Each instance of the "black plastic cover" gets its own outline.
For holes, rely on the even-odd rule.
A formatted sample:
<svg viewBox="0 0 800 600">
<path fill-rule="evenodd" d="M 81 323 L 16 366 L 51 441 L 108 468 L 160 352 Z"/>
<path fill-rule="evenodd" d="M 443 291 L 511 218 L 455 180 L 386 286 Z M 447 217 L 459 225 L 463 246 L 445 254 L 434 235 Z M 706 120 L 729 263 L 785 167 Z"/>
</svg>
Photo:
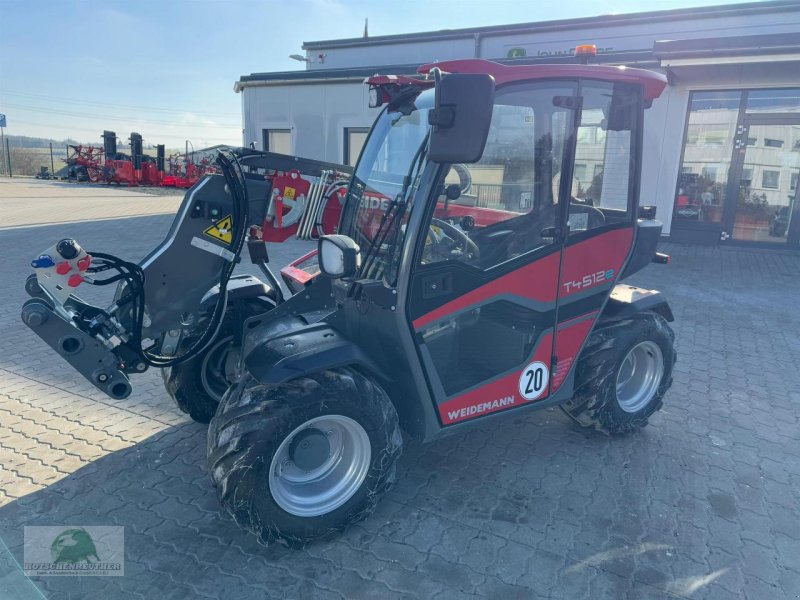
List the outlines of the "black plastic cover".
<svg viewBox="0 0 800 600">
<path fill-rule="evenodd" d="M 637 223 L 636 238 L 631 256 L 622 273 L 621 278 L 625 278 L 639 271 L 652 262 L 656 253 L 662 230 L 662 225 L 659 221 L 651 220 L 641 220 Z"/>
<path fill-rule="evenodd" d="M 349 365 L 361 366 L 386 380 L 379 367 L 356 345 L 346 339 L 336 330 L 323 322 L 294 329 L 284 334 L 273 337 L 254 348 L 245 358 L 245 366 L 250 373 L 261 382 L 268 385 L 276 385 L 302 376 L 306 374 Z"/>
</svg>

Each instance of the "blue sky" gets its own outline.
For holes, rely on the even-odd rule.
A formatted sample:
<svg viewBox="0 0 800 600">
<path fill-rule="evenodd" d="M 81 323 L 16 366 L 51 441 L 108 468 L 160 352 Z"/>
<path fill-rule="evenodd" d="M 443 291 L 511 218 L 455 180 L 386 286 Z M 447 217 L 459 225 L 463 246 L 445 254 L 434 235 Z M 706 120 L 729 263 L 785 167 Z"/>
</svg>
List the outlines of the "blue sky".
<svg viewBox="0 0 800 600">
<path fill-rule="evenodd" d="M 233 93 L 233 83 L 244 73 L 303 69 L 303 65 L 287 57 L 301 52 L 302 41 L 355 37 L 362 35 L 365 17 L 369 18 L 369 35 L 378 35 L 580 17 L 727 3 L 710 0 L 570 0 L 566 2 L 537 2 L 521 0 L 403 0 L 399 3 L 373 0 L 144 0 L 91 2 L 87 0 L 0 0 L 0 113 L 7 114 L 7 133 L 62 139 L 67 136 L 83 141 L 99 143 L 102 129 L 112 129 L 125 139 L 132 130 L 142 133 L 147 143 L 181 147 L 187 137 L 197 148 L 217 143 L 241 144 L 240 95 Z"/>
</svg>

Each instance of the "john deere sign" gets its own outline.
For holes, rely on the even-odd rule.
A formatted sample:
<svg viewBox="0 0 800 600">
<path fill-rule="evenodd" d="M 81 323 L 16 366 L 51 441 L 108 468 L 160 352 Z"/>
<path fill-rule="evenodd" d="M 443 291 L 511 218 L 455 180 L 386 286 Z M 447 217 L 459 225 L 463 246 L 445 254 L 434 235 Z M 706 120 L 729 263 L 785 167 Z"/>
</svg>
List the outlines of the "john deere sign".
<svg viewBox="0 0 800 600">
<path fill-rule="evenodd" d="M 114 526 L 58 527 L 24 527 L 24 570 L 26 575 L 44 576 L 61 575 L 119 576 L 124 575 L 124 528 Z"/>
<path fill-rule="evenodd" d="M 529 56 L 541 58 L 550 57 L 574 56 L 575 52 L 575 47 L 558 49 L 539 49 L 529 55 L 528 50 L 523 47 L 515 47 L 509 49 L 507 52 L 507 58 L 520 58 Z M 609 47 L 598 47 L 597 50 L 598 54 L 612 51 L 615 48 Z"/>
</svg>

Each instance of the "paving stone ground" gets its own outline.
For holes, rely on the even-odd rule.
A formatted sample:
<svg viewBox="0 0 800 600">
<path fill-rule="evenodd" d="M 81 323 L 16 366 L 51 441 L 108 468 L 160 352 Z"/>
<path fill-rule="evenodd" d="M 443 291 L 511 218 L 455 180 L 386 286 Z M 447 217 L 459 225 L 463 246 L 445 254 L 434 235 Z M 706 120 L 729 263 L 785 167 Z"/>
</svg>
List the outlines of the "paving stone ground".
<svg viewBox="0 0 800 600">
<path fill-rule="evenodd" d="M 679 356 L 673 386 L 649 428 L 626 438 L 609 438 L 576 428 L 557 410 L 518 414 L 491 425 L 424 446 L 408 441 L 399 466 L 399 483 L 380 504 L 375 515 L 336 538 L 298 550 L 260 546 L 220 509 L 204 468 L 205 431 L 173 407 L 154 371 L 135 378 L 133 395 L 115 402 L 97 392 L 21 324 L 19 315 L 28 260 L 60 237 L 74 236 L 85 246 L 138 260 L 164 236 L 172 217 L 165 215 L 134 216 L 129 203 L 155 201 L 128 195 L 83 199 L 75 187 L 69 198 L 53 198 L 35 226 L 0 230 L 4 258 L 0 271 L 0 539 L 0 598 L 104 599 L 109 598 L 459 598 L 463 597 L 580 599 L 699 598 L 800 599 L 800 315 L 800 254 L 739 249 L 663 245 L 674 257 L 670 266 L 651 265 L 631 282 L 665 291 L 672 303 Z M 20 578 L 24 525 L 116 525 L 125 526 L 125 576 L 112 578 L 62 577 Z M 0 183 L 0 205 L 9 219 L 30 219 L 31 209 L 2 197 L 7 189 Z M 294 241 L 273 251 L 275 265 L 283 265 L 308 246 Z M 50 224 L 47 215 L 80 213 L 80 222 Z"/>
</svg>

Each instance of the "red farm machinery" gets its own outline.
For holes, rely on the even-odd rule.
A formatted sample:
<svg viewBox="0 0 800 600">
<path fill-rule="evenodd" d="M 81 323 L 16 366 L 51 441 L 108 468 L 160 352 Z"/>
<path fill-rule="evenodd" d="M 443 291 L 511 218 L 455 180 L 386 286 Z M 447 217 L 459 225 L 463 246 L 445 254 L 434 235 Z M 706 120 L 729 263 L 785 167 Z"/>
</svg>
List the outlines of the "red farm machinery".
<svg viewBox="0 0 800 600">
<path fill-rule="evenodd" d="M 130 134 L 130 154 L 126 154 L 118 150 L 118 138 L 115 132 L 106 130 L 102 133 L 103 146 L 72 145 L 68 146 L 68 155 L 65 161 L 68 165 L 67 179 L 71 181 L 96 183 L 100 182 L 131 186 L 162 186 L 188 189 L 199 181 L 201 177 L 217 172 L 210 157 L 200 151 L 200 160 L 194 160 L 195 153 L 173 154 L 167 157 L 164 144 L 156 145 L 156 157 L 144 153 L 142 134 L 134 132 Z"/>
</svg>

